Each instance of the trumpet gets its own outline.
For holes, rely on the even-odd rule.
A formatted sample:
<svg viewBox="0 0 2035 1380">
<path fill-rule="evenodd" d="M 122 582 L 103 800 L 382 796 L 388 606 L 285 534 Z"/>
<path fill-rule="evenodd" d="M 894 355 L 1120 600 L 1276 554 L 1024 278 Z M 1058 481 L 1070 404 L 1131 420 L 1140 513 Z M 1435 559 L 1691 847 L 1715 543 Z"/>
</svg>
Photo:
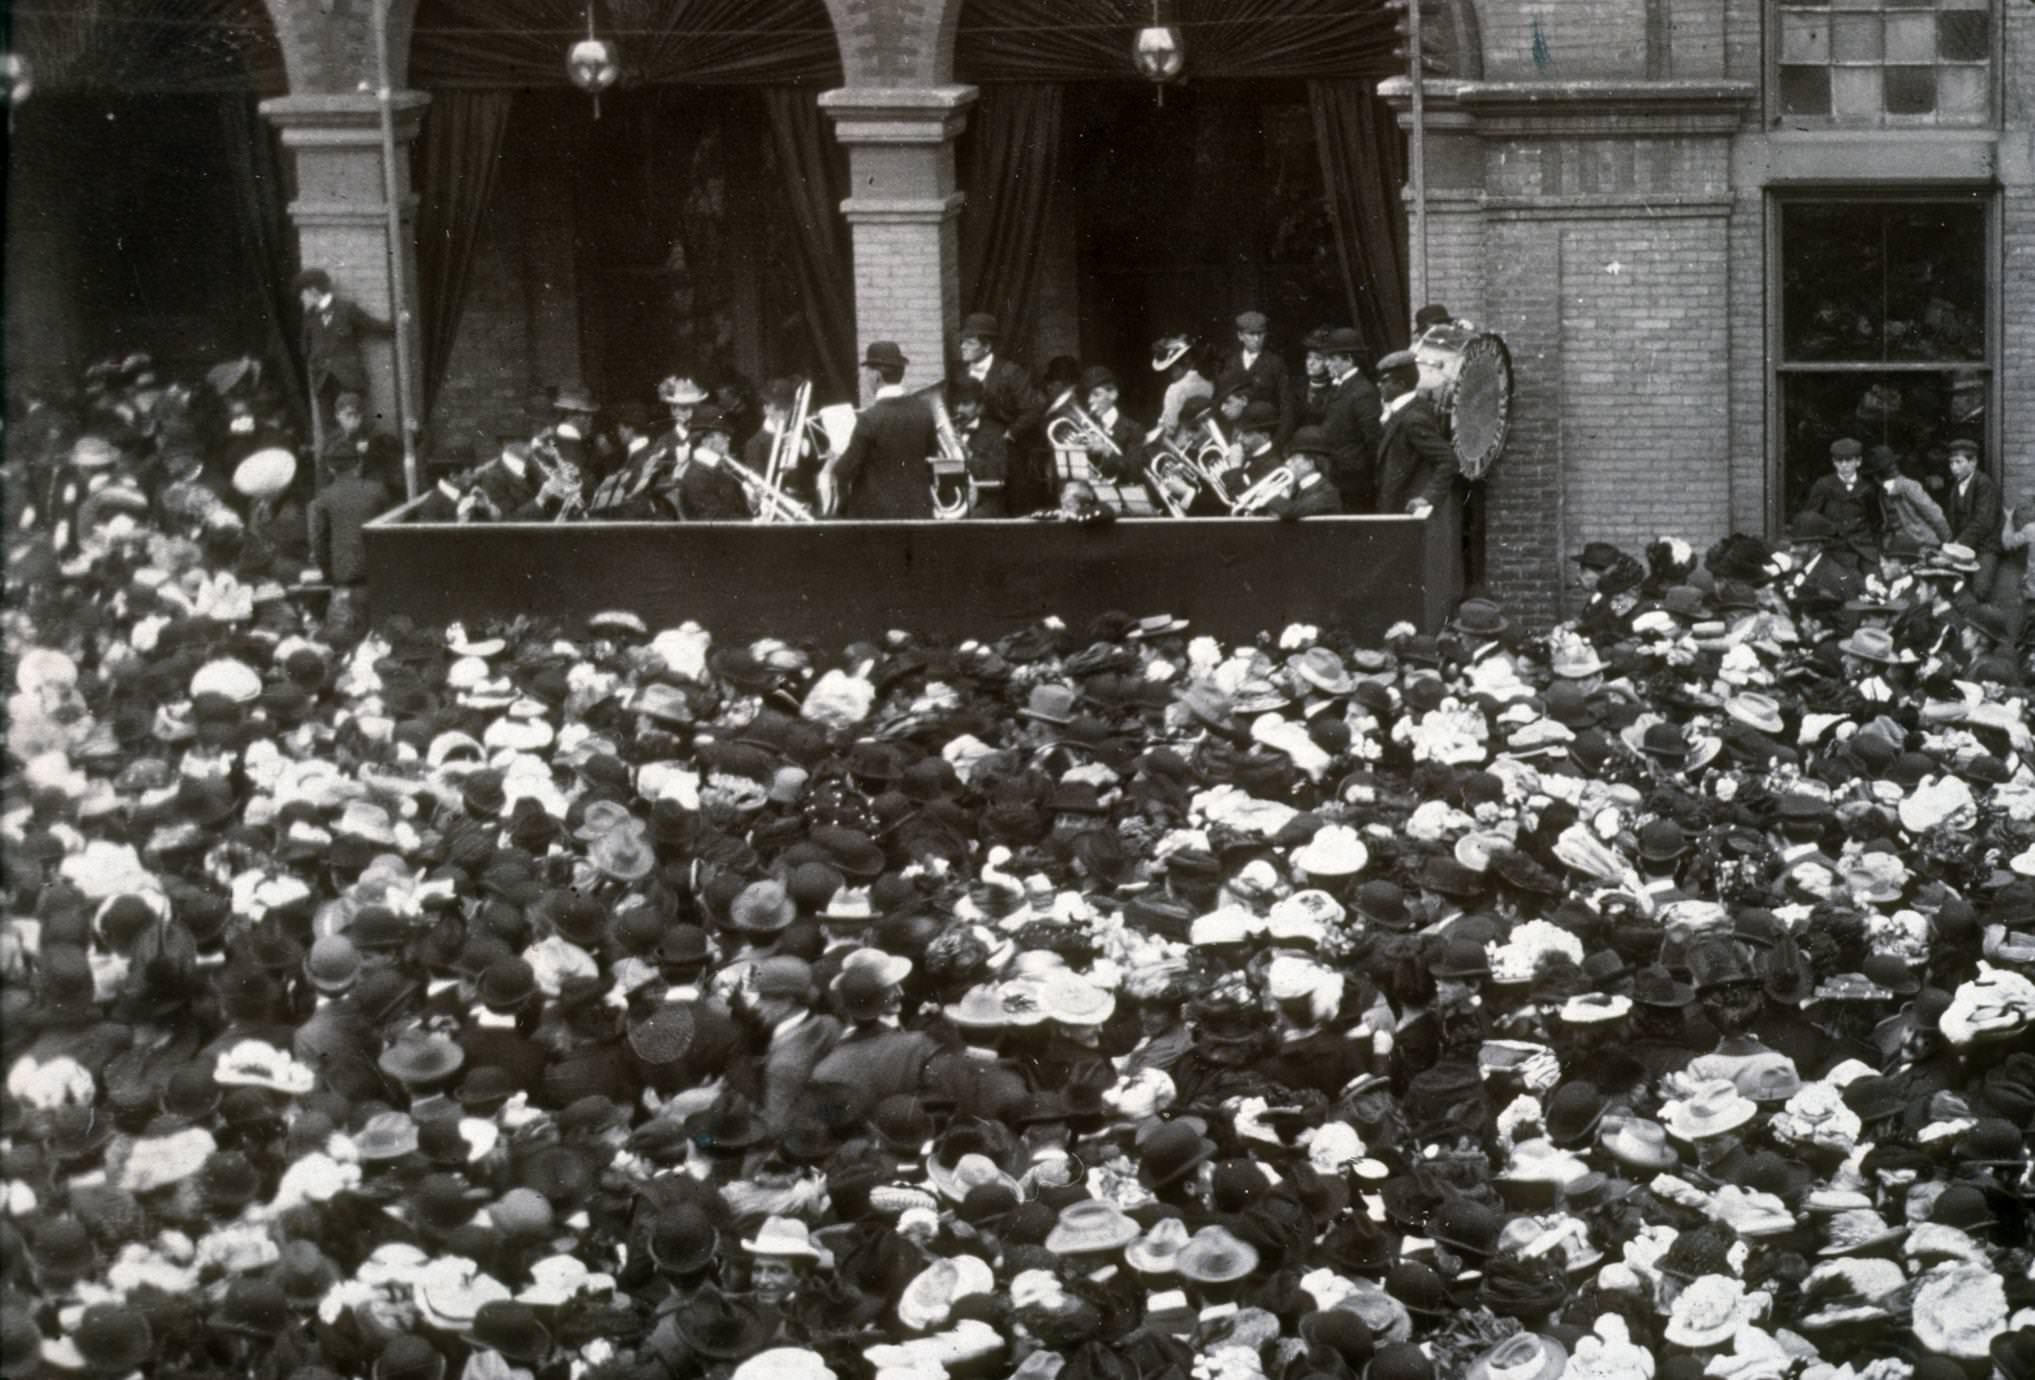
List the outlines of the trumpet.
<svg viewBox="0 0 2035 1380">
<path fill-rule="evenodd" d="M 747 489 L 758 506 L 757 521 L 810 523 L 817 520 L 811 509 L 762 476 L 728 456 L 696 450 L 692 461 L 710 467 L 724 467 Z"/>
<path fill-rule="evenodd" d="M 1253 516 L 1277 500 L 1287 497 L 1296 490 L 1297 479 L 1290 466 L 1281 465 L 1253 484 L 1231 504 L 1232 516 Z"/>
<path fill-rule="evenodd" d="M 1045 431 L 1053 449 L 1065 451 L 1088 451 L 1099 446 L 1111 456 L 1121 458 L 1124 452 L 1094 416 L 1074 400 L 1073 389 L 1060 394 L 1049 410 L 1054 413 Z"/>
<path fill-rule="evenodd" d="M 807 381 L 800 384 L 795 394 L 792 410 L 782 431 L 774 438 L 764 473 L 760 480 L 774 490 L 780 490 L 787 475 L 795 470 L 801 449 L 806 437 L 813 385 Z M 780 505 L 766 503 L 759 506 L 756 522 L 784 521 L 787 513 Z"/>
</svg>

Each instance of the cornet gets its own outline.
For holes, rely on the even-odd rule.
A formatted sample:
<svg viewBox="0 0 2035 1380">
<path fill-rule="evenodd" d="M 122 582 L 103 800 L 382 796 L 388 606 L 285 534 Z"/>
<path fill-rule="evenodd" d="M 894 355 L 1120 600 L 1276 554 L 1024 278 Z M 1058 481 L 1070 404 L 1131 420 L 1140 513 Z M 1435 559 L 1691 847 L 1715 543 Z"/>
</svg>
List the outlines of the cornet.
<svg viewBox="0 0 2035 1380">
<path fill-rule="evenodd" d="M 1253 516 L 1277 500 L 1288 497 L 1296 489 L 1297 479 L 1290 466 L 1281 465 L 1253 484 L 1231 504 L 1232 516 Z"/>
</svg>

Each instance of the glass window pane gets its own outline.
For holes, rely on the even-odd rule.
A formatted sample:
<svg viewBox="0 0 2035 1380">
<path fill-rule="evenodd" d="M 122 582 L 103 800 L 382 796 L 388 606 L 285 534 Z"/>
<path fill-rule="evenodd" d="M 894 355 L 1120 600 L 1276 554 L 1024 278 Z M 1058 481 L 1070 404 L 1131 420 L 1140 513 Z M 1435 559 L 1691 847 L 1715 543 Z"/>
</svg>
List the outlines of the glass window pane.
<svg viewBox="0 0 2035 1380">
<path fill-rule="evenodd" d="M 1888 62 L 1933 62 L 1936 56 L 1935 40 L 1937 16 L 1922 14 L 1887 15 L 1885 23 L 1885 54 Z"/>
<path fill-rule="evenodd" d="M 1885 107 L 1888 114 L 1905 115 L 1927 114 L 1934 111 L 1936 90 L 1935 69 L 1930 67 L 1891 67 L 1885 68 Z"/>
<path fill-rule="evenodd" d="M 1929 203 L 1895 205 L 1887 213 L 1885 262 L 1887 358 L 1899 360 L 1982 361 L 1985 354 L 1985 211 L 1979 204 Z"/>
<path fill-rule="evenodd" d="M 1782 407 L 1781 453 L 1784 512 L 1790 516 L 1798 511 L 1813 480 L 1830 471 L 1828 453 L 1831 442 L 1848 436 L 1869 448 L 1885 446 L 1891 449 L 1903 473 L 1917 479 L 1940 503 L 1949 483 L 1944 447 L 1954 431 L 1983 428 L 1986 377 L 1982 371 L 1945 371 L 1939 374 L 1786 374 L 1781 377 Z"/>
<path fill-rule="evenodd" d="M 1835 18 L 1832 25 L 1831 51 L 1837 61 L 1879 61 L 1882 55 L 1881 18 L 1877 15 L 1848 15 Z"/>
<path fill-rule="evenodd" d="M 1881 69 L 1872 67 L 1833 68 L 1832 75 L 1832 112 L 1837 119 L 1877 121 L 1883 113 Z"/>
<path fill-rule="evenodd" d="M 1784 115 L 1807 116 L 1827 116 L 1831 110 L 1830 70 L 1825 67 L 1783 66 L 1779 75 L 1779 95 Z"/>
<path fill-rule="evenodd" d="M 1938 58 L 1950 61 L 1984 61 L 1990 56 L 1990 30 L 1989 15 L 1983 11 L 1960 11 L 1938 15 Z"/>
<path fill-rule="evenodd" d="M 1946 67 L 1937 68 L 1937 106 L 1939 115 L 1983 120 L 1989 113 L 1989 70 L 1984 67 Z"/>
<path fill-rule="evenodd" d="M 1883 356 L 1885 213 L 1883 207 L 1835 202 L 1805 202 L 1786 205 L 1783 215 L 1782 286 L 1783 356 L 1790 362 L 1880 360 Z"/>
<path fill-rule="evenodd" d="M 1783 63 L 1820 63 L 1830 58 L 1830 22 L 1827 16 L 1814 13 L 1787 13 L 1782 16 L 1781 46 Z"/>
</svg>

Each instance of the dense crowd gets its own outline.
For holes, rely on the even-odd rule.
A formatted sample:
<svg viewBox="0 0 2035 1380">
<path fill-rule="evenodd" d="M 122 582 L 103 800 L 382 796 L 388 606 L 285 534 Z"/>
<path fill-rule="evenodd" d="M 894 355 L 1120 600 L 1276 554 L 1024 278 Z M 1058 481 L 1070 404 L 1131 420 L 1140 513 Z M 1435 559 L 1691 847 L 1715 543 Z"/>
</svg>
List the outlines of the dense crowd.
<svg viewBox="0 0 2035 1380">
<path fill-rule="evenodd" d="M 1131 613 L 948 645 L 878 628 L 842 649 L 726 641 L 615 610 L 575 627 L 364 624 L 288 583 L 245 504 L 180 506 L 138 461 L 130 498 L 10 535 L 0 1151 L 0 1376 L 496 1377 L 1131 1380 L 1621 1380 L 2035 1377 L 2030 1130 L 2035 1107 L 2035 741 L 1997 618 L 1959 597 L 1971 553 L 1890 554 L 1834 595 L 1822 536 L 1584 551 L 1580 617 L 1541 634 L 1474 598 L 1438 633 L 1397 626 L 1376 646 L 1297 624 L 1226 646 L 1177 617 Z"/>
</svg>

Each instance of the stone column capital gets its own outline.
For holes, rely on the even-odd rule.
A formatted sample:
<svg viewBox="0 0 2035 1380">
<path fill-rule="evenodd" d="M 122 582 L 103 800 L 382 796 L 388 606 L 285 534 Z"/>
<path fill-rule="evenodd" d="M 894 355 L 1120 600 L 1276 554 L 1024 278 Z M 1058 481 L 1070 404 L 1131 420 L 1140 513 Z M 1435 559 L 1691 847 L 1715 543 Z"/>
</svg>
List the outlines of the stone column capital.
<svg viewBox="0 0 2035 1380">
<path fill-rule="evenodd" d="M 261 101 L 260 112 L 280 129 L 283 145 L 292 148 L 379 148 L 381 137 L 381 102 L 372 92 L 329 94 L 293 94 Z M 415 140 L 431 95 L 421 91 L 405 90 L 392 93 L 390 103 L 395 135 L 401 144 Z"/>
<path fill-rule="evenodd" d="M 818 98 L 819 107 L 834 123 L 837 138 L 846 145 L 940 145 L 950 143 L 965 125 L 967 112 L 979 96 L 976 87 L 964 85 L 899 88 L 849 86 L 823 92 Z"/>
</svg>

